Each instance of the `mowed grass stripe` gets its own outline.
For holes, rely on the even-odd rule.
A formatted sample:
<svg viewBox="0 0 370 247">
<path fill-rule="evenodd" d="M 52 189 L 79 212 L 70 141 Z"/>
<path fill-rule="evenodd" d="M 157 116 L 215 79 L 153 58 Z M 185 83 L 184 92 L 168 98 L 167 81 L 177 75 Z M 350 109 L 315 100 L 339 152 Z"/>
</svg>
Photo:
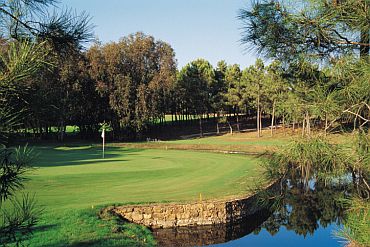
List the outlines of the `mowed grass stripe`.
<svg viewBox="0 0 370 247">
<path fill-rule="evenodd" d="M 248 186 L 240 186 L 240 180 L 250 181 L 250 177 L 261 177 L 262 170 L 257 159 L 252 157 L 189 151 L 167 150 L 146 150 L 112 147 L 108 148 L 105 159 L 101 159 L 101 151 L 92 145 L 83 147 L 47 147 L 37 148 L 39 155 L 35 163 L 36 169 L 29 174 L 26 187 L 29 192 L 35 192 L 39 203 L 43 205 L 46 210 L 81 209 L 97 205 L 115 203 L 138 203 L 172 201 L 196 201 L 201 193 L 203 199 L 217 199 L 225 197 L 247 194 Z"/>
</svg>

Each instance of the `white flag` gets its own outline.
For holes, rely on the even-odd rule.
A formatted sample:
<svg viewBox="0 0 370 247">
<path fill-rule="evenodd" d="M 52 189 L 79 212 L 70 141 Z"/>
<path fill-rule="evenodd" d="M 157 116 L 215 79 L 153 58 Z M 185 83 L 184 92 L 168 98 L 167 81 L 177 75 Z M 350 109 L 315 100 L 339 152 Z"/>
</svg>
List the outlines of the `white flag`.
<svg viewBox="0 0 370 247">
<path fill-rule="evenodd" d="M 105 136 L 105 129 L 103 129 L 102 132 L 101 136 L 104 140 Z"/>
</svg>

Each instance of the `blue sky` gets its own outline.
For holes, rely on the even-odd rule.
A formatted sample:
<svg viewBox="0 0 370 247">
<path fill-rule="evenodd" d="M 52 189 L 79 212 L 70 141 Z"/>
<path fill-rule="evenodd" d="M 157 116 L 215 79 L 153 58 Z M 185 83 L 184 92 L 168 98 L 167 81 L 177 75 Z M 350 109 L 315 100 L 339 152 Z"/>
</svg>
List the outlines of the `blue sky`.
<svg viewBox="0 0 370 247">
<path fill-rule="evenodd" d="M 118 41 L 120 37 L 140 31 L 153 36 L 157 39 L 167 42 L 174 48 L 179 67 L 197 58 L 205 58 L 215 66 L 218 61 L 223 59 L 228 63 L 239 63 L 243 68 L 254 63 L 256 58 L 254 54 L 245 51 L 245 47 L 239 41 L 241 37 L 241 23 L 237 18 L 238 10 L 243 7 L 249 5 L 249 0 L 104 0 L 61 0 L 59 6 L 73 8 L 79 12 L 84 11 L 88 12 L 92 16 L 92 21 L 95 26 L 95 35 L 104 43 L 111 41 Z"/>
</svg>

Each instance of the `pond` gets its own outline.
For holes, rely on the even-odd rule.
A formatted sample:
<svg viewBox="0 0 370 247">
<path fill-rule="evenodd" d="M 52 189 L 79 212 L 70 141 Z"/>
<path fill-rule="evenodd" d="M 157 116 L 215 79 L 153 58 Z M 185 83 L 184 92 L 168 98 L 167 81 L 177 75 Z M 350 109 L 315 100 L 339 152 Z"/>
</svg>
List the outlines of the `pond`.
<svg viewBox="0 0 370 247">
<path fill-rule="evenodd" d="M 305 183 L 299 180 L 287 179 L 277 185 L 278 189 L 270 192 L 262 191 L 257 202 L 260 208 L 258 212 L 245 218 L 243 221 L 232 224 L 205 226 L 184 227 L 169 229 L 157 229 L 152 231 L 157 240 L 159 246 L 254 246 L 297 246 L 301 247 L 308 246 L 343 246 L 343 241 L 335 236 L 335 231 L 341 228 L 345 213 L 345 209 L 339 199 L 349 196 L 352 191 L 351 183 L 333 182 L 328 185 L 324 182 L 312 181 Z"/>
</svg>

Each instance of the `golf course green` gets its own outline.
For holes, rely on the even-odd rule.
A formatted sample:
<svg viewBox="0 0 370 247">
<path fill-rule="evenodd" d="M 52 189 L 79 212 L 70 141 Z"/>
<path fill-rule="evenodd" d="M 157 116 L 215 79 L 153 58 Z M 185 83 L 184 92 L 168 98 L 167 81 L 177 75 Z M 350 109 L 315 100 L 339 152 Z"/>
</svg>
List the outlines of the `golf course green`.
<svg viewBox="0 0 370 247">
<path fill-rule="evenodd" d="M 26 174 L 28 179 L 25 185 L 26 191 L 35 195 L 37 202 L 43 209 L 39 226 L 41 230 L 37 231 L 27 243 L 33 246 L 65 246 L 98 245 L 112 246 L 149 244 L 154 241 L 149 231 L 142 227 L 125 223 L 123 234 L 115 233 L 111 229 L 116 227 L 117 222 L 110 220 L 101 220 L 96 217 L 98 209 L 104 206 L 116 204 L 138 204 L 154 202 L 182 202 L 202 200 L 210 200 L 236 197 L 248 194 L 248 190 L 262 177 L 263 170 L 258 159 L 252 156 L 248 156 L 177 150 L 147 149 L 138 149 L 112 146 L 108 146 L 103 160 L 101 146 L 91 145 L 65 146 L 37 146 L 34 151 L 38 154 L 33 163 L 35 169 Z"/>
</svg>

